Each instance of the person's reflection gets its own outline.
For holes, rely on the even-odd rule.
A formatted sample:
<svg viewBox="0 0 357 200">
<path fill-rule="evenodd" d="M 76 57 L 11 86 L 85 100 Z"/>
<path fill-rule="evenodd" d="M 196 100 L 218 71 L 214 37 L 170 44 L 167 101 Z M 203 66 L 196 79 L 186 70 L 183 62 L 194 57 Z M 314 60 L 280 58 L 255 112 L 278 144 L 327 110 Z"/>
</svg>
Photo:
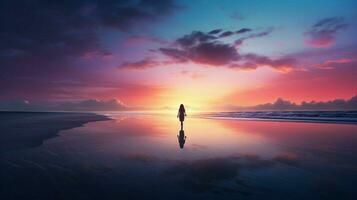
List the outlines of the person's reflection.
<svg viewBox="0 0 357 200">
<path fill-rule="evenodd" d="M 180 148 L 183 149 L 184 148 L 185 140 L 186 142 L 186 137 L 183 129 L 182 128 L 179 132 L 179 135 L 177 135 L 178 140 Z"/>
</svg>

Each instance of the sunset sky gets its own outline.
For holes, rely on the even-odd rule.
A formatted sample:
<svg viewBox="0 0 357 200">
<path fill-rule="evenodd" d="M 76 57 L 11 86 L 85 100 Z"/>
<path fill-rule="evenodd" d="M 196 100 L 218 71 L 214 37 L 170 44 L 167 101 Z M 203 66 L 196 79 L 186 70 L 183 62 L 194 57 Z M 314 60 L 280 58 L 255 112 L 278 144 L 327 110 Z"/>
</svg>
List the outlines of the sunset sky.
<svg viewBox="0 0 357 200">
<path fill-rule="evenodd" d="M 195 110 L 211 110 L 230 109 L 274 102 L 279 98 L 299 104 L 303 101 L 329 101 L 337 99 L 349 100 L 357 94 L 357 0 L 302 0 L 298 1 L 224 0 L 199 1 L 185 0 L 132 0 L 110 0 L 106 1 L 84 0 L 61 1 L 53 2 L 39 0 L 27 1 L 14 1 L 6 0 L 0 2 L 0 107 L 5 108 L 45 105 L 49 107 L 56 105 L 69 108 L 73 106 L 87 106 L 110 109 L 176 109 L 180 102 Z"/>
</svg>

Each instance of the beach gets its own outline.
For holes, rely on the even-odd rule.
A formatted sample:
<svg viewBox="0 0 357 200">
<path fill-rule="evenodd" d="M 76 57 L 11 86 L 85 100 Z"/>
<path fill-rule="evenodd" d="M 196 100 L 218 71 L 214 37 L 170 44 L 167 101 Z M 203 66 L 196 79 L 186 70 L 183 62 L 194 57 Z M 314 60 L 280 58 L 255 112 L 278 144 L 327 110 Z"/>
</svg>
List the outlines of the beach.
<svg viewBox="0 0 357 200">
<path fill-rule="evenodd" d="M 137 199 L 141 198 L 152 199 L 357 199 L 355 187 L 357 180 L 357 125 L 353 123 L 317 123 L 271 120 L 264 121 L 251 119 L 247 120 L 240 120 L 208 118 L 197 116 L 189 116 L 185 119 L 183 133 L 175 115 L 161 114 L 140 114 L 106 113 L 102 115 L 86 113 L 82 114 L 60 113 L 38 113 L 22 114 L 15 117 L 9 113 L 2 113 L 1 138 L 14 138 L 11 134 L 19 135 L 24 134 L 29 135 L 16 140 L 2 139 L 2 150 L 0 156 L 1 184 L 0 199 Z"/>
<path fill-rule="evenodd" d="M 56 137 L 59 131 L 81 126 L 86 123 L 95 121 L 108 120 L 109 118 L 91 113 L 47 112 L 0 112 L 0 126 L 1 132 L 0 136 L 1 140 L 1 145 L 0 152 L 4 152 L 29 148 L 39 146 L 43 143 L 44 140 L 54 137 Z"/>
</svg>

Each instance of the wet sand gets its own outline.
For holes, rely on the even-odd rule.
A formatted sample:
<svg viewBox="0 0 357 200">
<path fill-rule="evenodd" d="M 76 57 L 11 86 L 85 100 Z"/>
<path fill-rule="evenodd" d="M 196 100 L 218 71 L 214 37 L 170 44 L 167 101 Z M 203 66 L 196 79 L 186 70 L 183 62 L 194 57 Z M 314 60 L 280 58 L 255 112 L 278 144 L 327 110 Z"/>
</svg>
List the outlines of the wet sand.
<svg viewBox="0 0 357 200">
<path fill-rule="evenodd" d="M 43 143 L 44 140 L 54 137 L 56 137 L 59 131 L 81 126 L 86 123 L 96 121 L 108 120 L 108 118 L 104 116 L 91 113 L 72 113 L 50 112 L 0 112 L 0 128 L 1 132 L 0 137 L 1 144 L 0 153 L 7 152 L 7 151 L 24 149 L 39 146 Z"/>
<path fill-rule="evenodd" d="M 45 140 L 42 145 L 31 148 L 13 150 L 0 154 L 1 184 L 0 199 L 172 199 L 356 199 L 357 193 L 354 188 L 357 183 L 357 126 L 352 124 L 300 123 L 291 122 L 223 120 L 196 118 L 186 118 L 183 133 L 175 116 L 165 115 L 134 115 L 116 114 L 110 116 L 113 120 L 91 122 L 79 127 L 59 131 L 59 136 Z"/>
</svg>

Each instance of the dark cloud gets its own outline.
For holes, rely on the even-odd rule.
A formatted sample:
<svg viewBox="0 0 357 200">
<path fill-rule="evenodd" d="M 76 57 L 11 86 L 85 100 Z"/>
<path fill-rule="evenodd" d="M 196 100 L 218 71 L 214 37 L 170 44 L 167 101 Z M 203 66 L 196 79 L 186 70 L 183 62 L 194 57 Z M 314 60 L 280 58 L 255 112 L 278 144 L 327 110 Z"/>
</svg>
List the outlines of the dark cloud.
<svg viewBox="0 0 357 200">
<path fill-rule="evenodd" d="M 98 39 L 95 33 L 96 28 L 103 26 L 108 26 L 125 31 L 133 27 L 145 22 L 158 20 L 162 17 L 172 13 L 177 7 L 171 0 L 160 1 L 160 3 L 148 0 L 134 1 L 115 0 L 105 1 L 96 1 L 92 0 L 80 1 L 67 1 L 51 2 L 39 0 L 40 1 L 24 1 L 20 3 L 15 1 L 1 1 L 0 8 L 1 31 L 0 44 L 0 49 L 1 55 L 6 55 L 21 56 L 17 59 L 27 56 L 35 57 L 33 60 L 40 59 L 48 59 L 48 55 L 59 57 L 80 55 L 86 52 L 97 51 L 100 47 Z M 40 58 L 36 56 L 42 55 Z"/>
<path fill-rule="evenodd" d="M 175 62 L 187 62 L 189 60 L 189 56 L 187 51 L 174 48 L 160 48 L 159 51 L 165 55 L 169 57 Z"/>
<path fill-rule="evenodd" d="M 283 71 L 287 69 L 291 69 L 295 63 L 295 60 L 291 58 L 287 58 L 273 59 L 265 56 L 261 56 L 254 54 L 250 54 L 240 55 L 236 48 L 229 44 L 225 44 L 221 42 L 216 38 L 202 32 L 197 31 L 176 40 L 181 48 L 159 48 L 160 52 L 177 62 L 184 62 L 191 61 L 196 63 L 214 66 L 219 66 L 226 65 L 230 68 L 249 69 L 255 69 L 259 66 L 268 66 Z M 273 29 L 269 29 L 266 31 L 257 33 L 241 38 L 241 41 L 248 39 L 259 37 L 262 37 L 269 34 Z M 231 31 L 225 31 L 218 37 L 224 37 L 235 33 Z M 241 33 L 250 31 L 250 29 L 242 29 L 237 32 Z"/>
<path fill-rule="evenodd" d="M 191 33 L 177 39 L 176 42 L 180 48 L 169 48 L 171 49 L 163 48 L 159 49 L 164 55 L 168 56 L 176 61 L 191 61 L 202 64 L 213 65 L 223 65 L 227 64 L 232 61 L 237 59 L 239 56 L 237 51 L 233 47 L 228 44 L 224 44 L 216 40 L 221 37 L 226 37 L 234 33 L 230 31 L 226 31 L 221 34 L 217 37 L 210 34 L 199 31 L 195 31 Z M 212 31 L 217 34 L 221 31 L 221 30 L 217 29 Z"/>
<path fill-rule="evenodd" d="M 227 44 L 222 43 L 219 38 L 231 36 L 235 34 L 239 34 L 251 31 L 251 29 L 246 28 L 242 28 L 236 32 L 230 31 L 225 31 L 217 37 L 211 34 L 217 34 L 223 30 L 217 29 L 213 30 L 206 34 L 206 33 L 199 31 L 195 31 L 176 40 L 176 42 L 180 48 L 161 48 L 160 51 L 165 55 L 175 60 L 183 62 L 188 61 L 192 61 L 197 63 L 209 65 L 214 66 L 220 66 L 224 65 L 233 64 L 233 62 L 238 61 L 241 57 L 238 52 L 233 45 Z M 241 39 L 243 40 L 258 37 L 262 37 L 269 34 L 273 29 L 269 29 L 263 32 L 252 34 Z M 235 66 L 239 65 L 237 62 Z M 274 62 L 270 62 L 271 64 Z"/>
<path fill-rule="evenodd" d="M 250 39 L 263 37 L 268 35 L 275 29 L 271 27 L 264 31 L 256 33 L 253 33 L 247 36 L 240 38 L 234 42 L 236 46 L 240 46 L 245 40 Z M 247 30 L 242 29 L 238 31 L 237 30 L 237 34 L 239 31 L 244 32 L 249 32 L 250 30 L 251 29 Z"/>
<path fill-rule="evenodd" d="M 342 30 L 347 29 L 348 25 L 344 20 L 342 17 L 333 17 L 329 18 L 326 18 L 319 21 L 312 26 L 305 34 L 308 38 L 305 43 L 316 48 L 328 47 L 334 44 L 336 39 L 336 34 Z"/>
<path fill-rule="evenodd" d="M 294 58 L 286 58 L 274 59 L 264 56 L 257 55 L 255 54 L 246 54 L 245 56 L 244 54 L 244 59 L 249 61 L 249 63 L 254 64 L 257 66 L 262 65 L 269 66 L 278 70 L 284 71 L 287 70 L 292 69 L 296 61 Z"/>
<path fill-rule="evenodd" d="M 235 33 L 231 31 L 226 31 L 222 33 L 218 36 L 220 37 L 223 38 L 221 37 L 226 37 L 231 36 Z"/>
<path fill-rule="evenodd" d="M 128 31 L 165 18 L 179 8 L 172 0 L 155 1 L 151 0 L 118 0 L 98 1 L 94 0 L 50 1 L 43 0 L 29 1 L 17 1 L 5 0 L 0 2 L 0 77 L 0 85 L 8 85 L 13 84 L 13 80 L 28 79 L 37 79 L 36 81 L 42 80 L 42 84 L 48 84 L 49 80 L 54 81 L 61 81 L 69 79 L 67 78 L 80 80 L 82 77 L 87 76 L 87 72 L 79 72 L 76 61 L 77 58 L 87 58 L 91 55 L 106 57 L 110 52 L 106 51 L 101 43 L 97 31 L 108 27 L 122 31 Z M 16 90 L 23 90 L 17 86 Z M 31 84 L 31 80 L 26 83 Z"/>
<path fill-rule="evenodd" d="M 295 63 L 295 59 L 282 57 L 282 58 L 274 59 L 264 56 L 253 54 L 240 54 L 237 48 L 243 41 L 254 38 L 263 37 L 269 34 L 273 31 L 273 28 L 269 28 L 263 31 L 255 33 L 242 37 L 231 44 L 224 43 L 220 38 L 230 37 L 253 31 L 247 28 L 243 28 L 237 31 L 229 31 L 229 30 L 222 32 L 222 29 L 215 29 L 207 33 L 200 31 L 195 31 L 178 38 L 173 44 L 168 47 L 159 48 L 157 52 L 158 52 L 166 56 L 169 60 L 159 62 L 151 59 L 145 59 L 129 63 L 123 63 L 119 68 L 144 69 L 160 65 L 165 65 L 179 63 L 192 62 L 209 66 L 221 66 L 234 69 L 253 70 L 260 66 L 268 66 L 281 71 L 286 71 L 292 69 Z"/>
<path fill-rule="evenodd" d="M 229 64 L 230 62 L 235 61 L 239 59 L 239 55 L 235 48 L 232 46 L 227 44 L 215 43 L 211 42 L 213 43 L 203 43 L 196 46 L 192 48 L 188 49 L 189 53 L 190 59 L 194 62 L 202 64 L 217 66 Z"/>
<path fill-rule="evenodd" d="M 237 31 L 232 31 L 228 30 L 223 32 L 222 33 L 223 29 L 215 29 L 207 33 L 200 31 L 194 31 L 191 33 L 183 36 L 177 39 L 176 42 L 179 45 L 184 48 L 191 47 L 200 43 L 208 42 L 216 40 L 220 38 L 222 38 L 232 36 L 236 34 L 241 34 L 252 31 L 252 30 L 247 28 L 243 28 Z M 266 35 L 273 31 L 269 29 L 268 31 L 260 33 L 252 34 L 254 35 L 249 36 L 249 38 L 244 38 L 247 39 L 257 37 L 261 37 Z M 218 36 L 214 36 L 218 34 L 220 35 Z"/>
<path fill-rule="evenodd" d="M 179 45 L 183 48 L 186 48 L 194 46 L 201 43 L 210 41 L 218 38 L 200 31 L 193 31 L 192 33 L 185 35 L 182 37 L 177 39 L 176 42 Z"/>
<path fill-rule="evenodd" d="M 173 0 L 166 0 L 162 1 L 148 0 L 130 1 L 124 0 L 111 0 L 102 2 L 100 1 L 96 1 L 97 10 L 96 15 L 103 24 L 124 30 L 126 30 L 130 27 L 138 25 L 138 23 L 148 21 L 154 21 L 159 19 L 170 14 L 180 7 L 175 4 Z"/>
<path fill-rule="evenodd" d="M 217 34 L 221 32 L 223 30 L 221 29 L 215 29 L 207 33 L 210 34 Z"/>
<path fill-rule="evenodd" d="M 240 34 L 252 31 L 252 30 L 247 28 L 243 28 L 239 30 L 234 33 Z"/>
<path fill-rule="evenodd" d="M 139 70 L 154 67 L 160 65 L 160 63 L 156 61 L 151 58 L 145 58 L 145 59 L 134 62 L 125 62 L 118 66 L 119 69 L 135 69 Z"/>
<path fill-rule="evenodd" d="M 318 102 L 314 101 L 309 102 L 305 102 L 305 101 L 300 104 L 297 104 L 293 102 L 279 98 L 273 103 L 262 104 L 244 109 L 253 110 L 275 110 L 279 111 L 286 110 L 336 110 L 357 110 L 357 95 L 353 97 L 347 100 L 341 99 L 337 99 L 329 101 L 322 102 L 322 101 Z"/>
<path fill-rule="evenodd" d="M 161 62 L 161 64 L 182 63 L 190 61 L 201 64 L 216 66 L 226 65 L 233 61 L 238 60 L 240 56 L 234 47 L 229 45 L 216 42 L 209 42 L 205 43 L 201 43 L 195 46 L 184 48 L 186 49 L 170 48 L 160 48 L 158 51 L 165 55 L 171 59 L 171 61 L 167 61 Z M 143 69 L 160 65 L 160 62 L 152 60 L 145 59 L 140 61 L 129 63 L 123 63 L 119 68 Z"/>
<path fill-rule="evenodd" d="M 224 65 L 229 63 L 235 60 L 239 59 L 239 55 L 235 48 L 229 45 L 215 42 L 210 42 L 206 43 L 201 43 L 195 46 L 189 47 L 183 50 L 174 48 L 159 48 L 160 52 L 167 56 L 175 62 L 185 62 L 190 61 L 201 64 L 217 66 Z"/>
</svg>

